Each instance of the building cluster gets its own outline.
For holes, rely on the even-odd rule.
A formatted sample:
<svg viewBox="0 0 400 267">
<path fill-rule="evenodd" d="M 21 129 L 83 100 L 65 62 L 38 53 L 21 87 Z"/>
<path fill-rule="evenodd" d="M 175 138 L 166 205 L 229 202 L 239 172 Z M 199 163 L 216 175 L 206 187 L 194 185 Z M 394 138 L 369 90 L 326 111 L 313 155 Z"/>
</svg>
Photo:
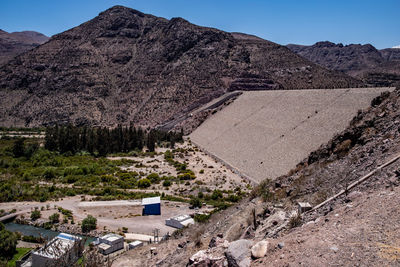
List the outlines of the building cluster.
<svg viewBox="0 0 400 267">
<path fill-rule="evenodd" d="M 84 241 L 82 237 L 65 233 L 61 233 L 41 247 L 41 248 L 35 250 L 21 260 L 17 262 L 16 267 L 23 267 L 69 266 L 73 264 L 82 256 L 84 249 Z M 125 247 L 125 240 L 123 236 L 114 233 L 110 233 L 100 237 L 90 244 L 95 247 L 96 247 L 98 252 L 104 255 L 109 255 L 124 250 L 134 249 L 143 246 L 144 242 L 158 242 L 159 229 L 156 229 L 153 236 L 142 235 L 138 234 L 130 234 L 137 237 L 130 239 L 140 239 L 129 243 Z M 142 198 L 143 215 L 161 215 L 161 201 L 160 197 Z M 165 220 L 165 224 L 168 226 L 179 229 L 187 227 L 195 222 L 192 217 L 188 215 L 178 215 Z"/>
</svg>

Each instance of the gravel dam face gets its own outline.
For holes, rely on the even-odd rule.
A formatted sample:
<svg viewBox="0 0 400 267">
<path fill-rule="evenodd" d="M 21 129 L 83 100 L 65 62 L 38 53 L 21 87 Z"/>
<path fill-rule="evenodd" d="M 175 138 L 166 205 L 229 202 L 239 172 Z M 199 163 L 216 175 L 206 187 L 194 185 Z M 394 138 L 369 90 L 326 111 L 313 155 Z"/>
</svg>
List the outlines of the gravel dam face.
<svg viewBox="0 0 400 267">
<path fill-rule="evenodd" d="M 266 178 L 273 179 L 288 172 L 293 168 L 311 152 L 315 150 L 321 145 L 328 142 L 334 135 L 344 130 L 358 110 L 370 107 L 371 100 L 385 91 L 392 91 L 394 88 L 355 88 L 353 89 L 318 90 L 285 90 L 245 92 L 231 104 L 209 118 L 190 135 L 191 140 L 205 150 L 214 155 L 254 181 L 259 182 Z"/>
</svg>

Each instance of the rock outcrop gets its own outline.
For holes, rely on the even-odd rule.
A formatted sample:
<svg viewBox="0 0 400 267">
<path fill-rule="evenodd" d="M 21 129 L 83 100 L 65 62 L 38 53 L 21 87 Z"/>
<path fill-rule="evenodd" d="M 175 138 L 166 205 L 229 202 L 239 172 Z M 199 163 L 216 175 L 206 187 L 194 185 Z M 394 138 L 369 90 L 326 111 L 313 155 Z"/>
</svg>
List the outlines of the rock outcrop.
<svg viewBox="0 0 400 267">
<path fill-rule="evenodd" d="M 181 18 L 166 19 L 153 16 L 122 6 L 115 6 L 101 13 L 93 19 L 74 28 L 54 36 L 46 43 L 28 52 L 18 56 L 0 69 L 0 124 L 6 126 L 35 126 L 67 123 L 111 126 L 133 122 L 143 126 L 156 126 L 180 117 L 230 90 L 256 90 L 355 87 L 360 85 L 360 81 L 341 73 L 324 69 L 295 54 L 285 47 L 256 37 L 243 34 L 233 34 L 210 28 L 196 26 Z"/>
<path fill-rule="evenodd" d="M 344 72 L 350 75 L 361 79 L 371 86 L 393 86 L 400 82 L 400 49 L 391 48 L 379 50 L 370 44 L 361 45 L 357 44 L 344 45 L 340 43 L 336 44 L 326 41 L 324 42 L 318 42 L 313 45 L 307 46 L 290 44 L 286 46 L 299 55 L 315 63 L 330 69 Z"/>
<path fill-rule="evenodd" d="M 4 64 L 16 56 L 34 48 L 44 43 L 49 40 L 49 37 L 37 32 L 31 31 L 14 32 L 10 33 L 6 32 L 7 31 L 0 30 L 0 66 Z"/>
</svg>

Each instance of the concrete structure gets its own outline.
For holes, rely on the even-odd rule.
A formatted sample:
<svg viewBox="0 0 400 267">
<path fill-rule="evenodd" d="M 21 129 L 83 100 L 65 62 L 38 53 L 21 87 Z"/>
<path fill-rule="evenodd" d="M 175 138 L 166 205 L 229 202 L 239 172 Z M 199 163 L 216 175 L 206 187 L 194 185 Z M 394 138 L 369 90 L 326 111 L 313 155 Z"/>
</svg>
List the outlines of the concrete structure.
<svg viewBox="0 0 400 267">
<path fill-rule="evenodd" d="M 300 214 L 312 209 L 312 206 L 307 202 L 298 202 L 298 213 Z"/>
<path fill-rule="evenodd" d="M 321 145 L 327 143 L 336 134 L 344 130 L 360 109 L 365 109 L 369 107 L 372 99 L 378 96 L 384 91 L 393 91 L 394 88 L 356 88 L 352 89 L 316 90 L 279 90 L 243 92 L 236 100 L 208 118 L 194 131 L 189 136 L 193 143 L 212 155 L 234 171 L 256 182 L 260 182 L 267 178 L 272 179 L 286 174 L 313 151 L 317 150 Z"/>
<path fill-rule="evenodd" d="M 116 234 L 108 234 L 104 236 L 99 238 L 99 243 L 98 248 L 100 253 L 107 255 L 116 251 L 124 248 L 124 237 L 121 236 Z"/>
<path fill-rule="evenodd" d="M 146 198 L 142 199 L 143 210 L 142 215 L 161 215 L 161 201 L 160 197 L 153 197 L 149 198 Z"/>
<path fill-rule="evenodd" d="M 129 250 L 139 247 L 143 246 L 143 242 L 139 241 L 132 241 L 134 242 L 130 242 L 128 246 Z"/>
<path fill-rule="evenodd" d="M 181 215 L 173 217 L 172 217 L 168 219 L 165 221 L 166 225 L 176 228 L 180 229 L 185 227 L 191 224 L 194 224 L 194 220 L 188 215 Z"/>
<path fill-rule="evenodd" d="M 61 266 L 69 266 L 76 262 L 79 257 L 80 257 L 83 250 L 83 245 L 82 238 L 80 237 L 64 233 L 60 233 L 59 235 L 54 238 L 43 247 L 36 251 L 32 252 L 32 267 Z"/>
</svg>

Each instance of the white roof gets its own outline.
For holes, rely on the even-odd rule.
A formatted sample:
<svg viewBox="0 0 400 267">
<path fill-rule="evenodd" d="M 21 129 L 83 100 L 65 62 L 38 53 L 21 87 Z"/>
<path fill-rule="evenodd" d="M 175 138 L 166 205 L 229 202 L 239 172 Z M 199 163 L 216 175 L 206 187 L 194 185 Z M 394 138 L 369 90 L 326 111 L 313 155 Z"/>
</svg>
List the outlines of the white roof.
<svg viewBox="0 0 400 267">
<path fill-rule="evenodd" d="M 111 248 L 111 246 L 107 244 L 103 243 L 101 243 L 101 245 L 100 243 L 98 247 L 104 250 L 106 250 L 110 248 Z"/>
<path fill-rule="evenodd" d="M 143 198 L 142 201 L 142 205 L 156 204 L 160 204 L 161 200 L 159 196 L 157 197 Z"/>
<path fill-rule="evenodd" d="M 139 241 L 132 241 L 134 242 L 130 242 L 129 245 L 136 246 L 141 245 L 139 244 L 143 244 L 143 242 Z"/>
<path fill-rule="evenodd" d="M 186 220 L 190 219 L 192 218 L 188 215 L 180 215 L 172 217 L 171 216 L 170 220 L 174 220 L 180 222 L 182 222 Z"/>
<path fill-rule="evenodd" d="M 191 219 L 188 219 L 184 221 L 180 222 L 183 226 L 188 226 L 190 224 L 194 224 L 195 223 L 194 219 L 190 218 Z"/>
<path fill-rule="evenodd" d="M 107 234 L 100 238 L 106 240 L 107 240 L 112 242 L 120 239 L 124 237 L 121 236 L 116 234 L 110 233 L 111 234 Z"/>
<path fill-rule="evenodd" d="M 306 202 L 298 202 L 298 205 L 301 207 L 311 207 L 310 203 Z"/>
<path fill-rule="evenodd" d="M 59 235 L 54 238 L 43 247 L 33 253 L 44 257 L 57 259 L 64 255 L 68 250 L 72 248 L 75 242 L 81 240 L 82 238 L 68 234 L 64 233 L 60 233 Z"/>
</svg>

